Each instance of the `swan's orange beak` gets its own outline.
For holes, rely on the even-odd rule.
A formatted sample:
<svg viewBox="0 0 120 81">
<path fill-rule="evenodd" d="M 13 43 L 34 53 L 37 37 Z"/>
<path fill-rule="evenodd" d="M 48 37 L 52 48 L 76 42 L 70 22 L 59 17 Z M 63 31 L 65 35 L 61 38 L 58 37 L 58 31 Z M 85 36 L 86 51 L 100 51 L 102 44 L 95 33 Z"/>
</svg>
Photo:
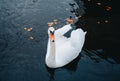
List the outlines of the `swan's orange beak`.
<svg viewBox="0 0 120 81">
<path fill-rule="evenodd" d="M 54 34 L 50 34 L 50 39 L 53 43 L 54 42 L 55 38 Z"/>
</svg>

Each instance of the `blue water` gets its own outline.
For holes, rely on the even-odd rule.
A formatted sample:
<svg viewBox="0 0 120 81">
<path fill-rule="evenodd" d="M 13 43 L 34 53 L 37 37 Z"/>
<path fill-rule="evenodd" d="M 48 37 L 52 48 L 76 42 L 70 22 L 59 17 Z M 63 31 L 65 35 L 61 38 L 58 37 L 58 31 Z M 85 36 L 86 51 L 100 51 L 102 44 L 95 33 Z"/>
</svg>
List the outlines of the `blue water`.
<svg viewBox="0 0 120 81">
<path fill-rule="evenodd" d="M 76 17 L 75 16 L 74 14 L 70 12 L 71 8 L 72 7 L 68 4 L 74 2 L 74 0 L 9 0 L 11 1 L 5 0 L 0 0 L 0 81 L 119 81 L 120 69 L 120 65 L 116 63 L 113 59 L 109 58 L 104 58 L 100 57 L 101 54 L 105 54 L 103 49 L 91 50 L 82 50 L 79 57 L 73 61 L 73 62 L 66 66 L 61 68 L 55 69 L 51 69 L 46 67 L 45 62 L 45 60 L 47 45 L 48 38 L 47 33 L 48 25 L 47 27 L 47 22 L 52 22 L 54 18 L 55 19 L 58 19 L 58 25 L 55 26 L 56 29 L 64 25 L 65 23 L 65 19 L 70 16 Z M 29 32 L 24 30 L 25 27 L 29 27 L 34 28 Z M 84 14 L 84 9 L 81 2 L 81 10 L 80 15 Z M 30 37 L 34 37 L 31 40 Z M 76 6 L 77 8 L 77 3 Z"/>
</svg>

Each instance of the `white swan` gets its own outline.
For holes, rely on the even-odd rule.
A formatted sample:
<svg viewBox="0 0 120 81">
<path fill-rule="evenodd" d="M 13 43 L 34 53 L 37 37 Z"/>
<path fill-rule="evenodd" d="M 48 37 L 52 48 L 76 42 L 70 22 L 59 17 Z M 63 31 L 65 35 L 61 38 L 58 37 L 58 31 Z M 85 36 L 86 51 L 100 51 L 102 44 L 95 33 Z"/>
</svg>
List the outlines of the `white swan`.
<svg viewBox="0 0 120 81">
<path fill-rule="evenodd" d="M 85 38 L 85 36 L 86 32 L 85 32 L 80 28 L 72 31 L 71 34 L 70 38 L 68 38 L 64 36 L 63 35 L 71 29 L 72 29 L 71 25 L 69 24 L 67 25 L 66 25 L 59 29 L 56 30 L 55 31 L 53 27 L 49 28 L 48 31 L 49 38 L 48 41 L 47 51 L 45 61 L 46 65 L 50 68 L 56 68 L 61 67 L 69 63 L 77 57 L 81 51 L 84 44 Z"/>
</svg>

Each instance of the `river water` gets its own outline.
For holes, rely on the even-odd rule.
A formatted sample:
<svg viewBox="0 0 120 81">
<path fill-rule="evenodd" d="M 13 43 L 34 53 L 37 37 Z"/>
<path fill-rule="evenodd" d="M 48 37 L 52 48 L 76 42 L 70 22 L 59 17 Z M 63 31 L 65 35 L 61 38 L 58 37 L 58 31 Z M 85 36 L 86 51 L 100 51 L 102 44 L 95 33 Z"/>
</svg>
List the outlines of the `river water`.
<svg viewBox="0 0 120 81">
<path fill-rule="evenodd" d="M 109 58 L 105 58 L 101 57 L 104 53 L 103 49 L 91 50 L 84 49 L 80 54 L 81 55 L 72 62 L 66 66 L 61 68 L 55 69 L 51 69 L 46 67 L 45 62 L 45 60 L 47 45 L 48 40 L 47 31 L 48 28 L 47 23 L 53 21 L 53 19 L 58 19 L 58 25 L 55 26 L 56 29 L 64 25 L 65 23 L 65 19 L 70 16 L 76 17 L 75 16 L 74 14 L 70 12 L 71 8 L 72 7 L 68 4 L 71 3 L 75 3 L 74 0 L 9 0 L 11 1 L 5 0 L 0 0 L 0 81 L 114 81 L 119 81 L 120 70 L 120 66 L 113 59 Z M 81 4 L 80 15 L 84 14 L 84 9 L 82 1 Z M 32 30 L 28 31 L 24 28 L 32 28 Z M 78 7 L 77 3 L 74 7 Z"/>
</svg>

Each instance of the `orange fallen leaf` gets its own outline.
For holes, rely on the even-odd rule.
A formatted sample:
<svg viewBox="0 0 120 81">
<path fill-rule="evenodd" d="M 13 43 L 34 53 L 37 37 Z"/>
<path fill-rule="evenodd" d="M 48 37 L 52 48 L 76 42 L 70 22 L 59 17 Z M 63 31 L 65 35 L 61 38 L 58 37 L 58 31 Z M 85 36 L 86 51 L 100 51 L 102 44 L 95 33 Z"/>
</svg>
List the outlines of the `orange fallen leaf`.
<svg viewBox="0 0 120 81">
<path fill-rule="evenodd" d="M 105 8 L 108 12 L 109 11 L 112 9 L 110 6 L 105 6 Z"/>
</svg>

